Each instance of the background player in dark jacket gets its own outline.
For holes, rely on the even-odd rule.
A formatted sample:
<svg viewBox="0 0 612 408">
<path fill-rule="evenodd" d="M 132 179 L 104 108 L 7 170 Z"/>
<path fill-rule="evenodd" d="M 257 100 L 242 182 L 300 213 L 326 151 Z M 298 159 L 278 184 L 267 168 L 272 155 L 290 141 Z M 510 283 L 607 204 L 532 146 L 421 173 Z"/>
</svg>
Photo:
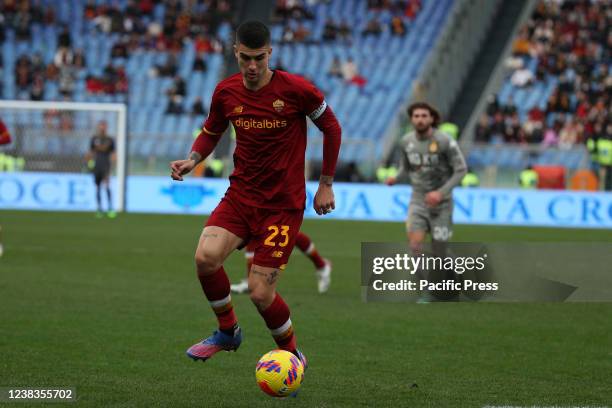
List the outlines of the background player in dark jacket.
<svg viewBox="0 0 612 408">
<path fill-rule="evenodd" d="M 107 124 L 104 120 L 98 123 L 96 133 L 92 138 L 90 144 L 90 151 L 86 154 L 86 159 L 90 164 L 96 185 L 97 217 L 103 216 L 101 198 L 101 188 L 104 187 L 106 191 L 108 209 L 107 214 L 110 218 L 114 218 L 117 214 L 113 211 L 111 191 L 109 181 L 111 170 L 116 158 L 115 151 L 115 145 L 114 141 L 107 133 Z"/>
</svg>

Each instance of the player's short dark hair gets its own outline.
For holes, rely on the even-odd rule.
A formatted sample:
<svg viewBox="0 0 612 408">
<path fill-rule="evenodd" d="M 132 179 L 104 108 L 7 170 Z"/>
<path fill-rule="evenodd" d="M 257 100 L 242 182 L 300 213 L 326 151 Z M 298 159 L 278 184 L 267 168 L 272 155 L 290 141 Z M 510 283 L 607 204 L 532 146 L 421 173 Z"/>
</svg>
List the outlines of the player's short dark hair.
<svg viewBox="0 0 612 408">
<path fill-rule="evenodd" d="M 428 110 L 433 119 L 432 127 L 438 127 L 440 120 L 440 115 L 436 108 L 426 102 L 415 102 L 409 106 L 407 112 L 409 117 L 411 118 L 414 111 L 418 109 L 423 109 Z"/>
<path fill-rule="evenodd" d="M 270 44 L 271 40 L 270 32 L 267 26 L 259 21 L 251 20 L 240 24 L 236 32 L 236 44 L 242 44 L 251 49 L 258 49 Z"/>
</svg>

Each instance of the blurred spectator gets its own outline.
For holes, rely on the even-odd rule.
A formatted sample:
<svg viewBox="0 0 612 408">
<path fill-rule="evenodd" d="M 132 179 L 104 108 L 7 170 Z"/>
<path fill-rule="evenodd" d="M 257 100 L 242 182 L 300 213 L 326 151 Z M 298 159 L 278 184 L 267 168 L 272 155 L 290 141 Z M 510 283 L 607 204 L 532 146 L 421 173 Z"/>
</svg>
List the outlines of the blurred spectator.
<svg viewBox="0 0 612 408">
<path fill-rule="evenodd" d="M 32 81 L 32 75 L 31 64 L 29 58 L 25 55 L 21 55 L 18 59 L 15 66 L 15 84 L 19 91 L 26 91 L 29 87 Z"/>
<path fill-rule="evenodd" d="M 0 44 L 2 44 L 4 42 L 5 38 L 5 18 L 3 14 L 4 13 L 0 13 Z"/>
<path fill-rule="evenodd" d="M 341 70 L 342 76 L 344 80 L 349 81 L 353 80 L 358 74 L 358 68 L 356 64 L 350 56 L 341 66 Z"/>
<path fill-rule="evenodd" d="M 565 124 L 561 130 L 559 137 L 559 141 L 558 146 L 563 149 L 568 149 L 572 147 L 581 138 L 582 134 L 582 129 L 581 125 L 574 120 L 570 118 Z"/>
<path fill-rule="evenodd" d="M 207 70 L 207 64 L 202 55 L 198 54 L 194 60 L 193 67 L 193 71 L 206 72 Z"/>
<path fill-rule="evenodd" d="M 87 75 L 86 80 L 86 91 L 92 94 L 96 94 L 104 92 L 104 85 L 101 79 L 93 76 L 94 75 Z"/>
<path fill-rule="evenodd" d="M 418 13 L 421 8 L 421 0 L 408 0 L 408 1 L 405 8 L 404 15 L 411 20 L 414 20 Z"/>
<path fill-rule="evenodd" d="M 486 112 L 489 116 L 493 116 L 494 115 L 498 112 L 500 111 L 500 106 L 497 97 L 497 95 L 492 94 L 487 97 L 487 108 Z"/>
<path fill-rule="evenodd" d="M 47 80 L 54 81 L 56 81 L 59 75 L 59 70 L 57 66 L 53 63 L 47 65 L 46 73 L 45 77 L 46 75 Z"/>
<path fill-rule="evenodd" d="M 281 43 L 284 43 L 289 44 L 294 42 L 294 33 L 292 29 L 287 25 L 283 26 L 283 30 L 281 38 Z"/>
<path fill-rule="evenodd" d="M 191 112 L 192 115 L 207 115 L 207 112 L 200 97 L 196 97 L 192 105 Z"/>
<path fill-rule="evenodd" d="M 167 93 L 169 97 L 177 96 L 181 98 L 185 97 L 186 93 L 186 84 L 184 79 L 177 75 L 174 79 L 172 86 L 167 90 Z"/>
<path fill-rule="evenodd" d="M 491 137 L 491 133 L 489 125 L 489 116 L 485 113 L 483 113 L 480 118 L 475 130 L 475 135 L 474 137 L 476 142 L 489 142 Z"/>
<path fill-rule="evenodd" d="M 529 37 L 529 33 L 527 27 L 524 27 L 520 32 L 517 39 L 514 40 L 513 47 L 512 51 L 515 56 L 530 56 L 531 47 L 531 43 Z"/>
<path fill-rule="evenodd" d="M 96 9 L 95 0 L 87 0 L 87 2 L 84 8 L 84 18 L 87 20 L 93 20 L 95 17 L 97 13 Z"/>
<path fill-rule="evenodd" d="M 404 36 L 406 32 L 406 27 L 402 19 L 398 16 L 394 16 L 391 21 L 390 26 L 391 24 L 391 31 L 393 35 L 400 36 Z"/>
<path fill-rule="evenodd" d="M 374 17 L 372 17 L 368 22 L 363 32 L 363 35 L 374 35 L 376 36 L 382 33 L 382 28 L 380 22 Z"/>
<path fill-rule="evenodd" d="M 338 33 L 338 28 L 332 18 L 328 18 L 324 26 L 323 30 L 322 39 L 325 41 L 335 41 Z"/>
<path fill-rule="evenodd" d="M 214 51 L 214 49 L 212 43 L 209 38 L 202 33 L 200 33 L 196 38 L 194 42 L 194 46 L 196 53 L 200 54 L 203 53 L 209 53 Z"/>
<path fill-rule="evenodd" d="M 166 61 L 164 65 L 157 65 L 153 68 L 151 72 L 152 76 L 158 76 L 173 77 L 177 74 L 178 66 L 177 60 L 175 54 L 169 53 L 167 57 Z"/>
<path fill-rule="evenodd" d="M 328 71 L 329 76 L 342 78 L 343 74 L 342 65 L 338 56 L 335 56 L 332 61 L 332 62 Z"/>
<path fill-rule="evenodd" d="M 73 64 L 74 59 L 74 55 L 70 49 L 66 47 L 59 47 L 56 52 L 54 58 L 54 63 L 60 70 L 64 66 L 68 66 Z"/>
<path fill-rule="evenodd" d="M 299 23 L 293 34 L 294 36 L 294 41 L 297 42 L 309 42 L 310 31 L 301 23 Z"/>
<path fill-rule="evenodd" d="M 77 50 L 74 54 L 73 63 L 74 67 L 78 69 L 82 69 L 86 68 L 86 62 L 85 57 L 82 50 Z"/>
<path fill-rule="evenodd" d="M 74 69 L 71 65 L 65 65 L 60 68 L 59 74 L 59 78 L 58 82 L 60 94 L 67 98 L 71 98 L 74 91 L 76 77 Z"/>
<path fill-rule="evenodd" d="M 118 77 L 116 69 L 110 63 L 104 68 L 102 76 L 101 81 L 103 85 L 104 92 L 109 93 L 115 93 L 115 87 Z"/>
<path fill-rule="evenodd" d="M 511 82 L 514 86 L 519 87 L 524 87 L 529 86 L 533 84 L 535 78 L 533 73 L 527 68 L 523 66 L 523 68 L 518 69 L 512 74 L 511 78 Z"/>
<path fill-rule="evenodd" d="M 114 90 L 111 90 L 111 93 L 127 94 L 129 90 L 129 84 L 127 75 L 123 66 L 121 66 L 116 69 L 116 77 L 117 81 L 116 81 Z"/>
<path fill-rule="evenodd" d="M 69 31 L 67 27 L 64 27 L 62 31 L 58 36 L 57 42 L 58 46 L 58 48 L 70 48 L 72 44 L 71 36 Z"/>
<path fill-rule="evenodd" d="M 31 68 L 33 75 L 39 74 L 43 74 L 44 75 L 46 68 L 41 54 L 37 52 L 32 56 L 31 63 Z"/>
<path fill-rule="evenodd" d="M 337 35 L 338 33 L 338 39 L 346 43 L 350 43 L 352 40 L 352 30 L 350 26 L 348 24 L 346 20 L 342 20 L 338 28 Z"/>
<path fill-rule="evenodd" d="M 350 56 L 341 66 L 342 76 L 346 81 L 354 84 L 360 86 L 364 86 L 367 81 L 364 77 L 359 74 L 358 68 L 355 62 L 354 62 Z"/>
<path fill-rule="evenodd" d="M 173 95 L 173 96 L 169 98 L 168 105 L 166 111 L 167 114 L 182 114 L 183 112 L 183 108 L 182 106 L 180 97 L 177 95 Z"/>
<path fill-rule="evenodd" d="M 42 72 L 34 75 L 32 86 L 30 90 L 30 99 L 36 101 L 40 101 L 44 99 L 44 78 Z"/>
<path fill-rule="evenodd" d="M 122 38 L 122 39 L 118 41 L 112 46 L 111 51 L 111 58 L 127 58 L 128 56 L 127 44 L 127 40 L 126 38 Z"/>
<path fill-rule="evenodd" d="M 17 41 L 28 41 L 31 36 L 30 28 L 31 20 L 30 14 L 28 8 L 29 7 L 28 3 L 24 1 L 20 3 L 19 10 L 16 14 L 13 23 L 15 30 L 15 36 Z"/>
<path fill-rule="evenodd" d="M 542 141 L 542 145 L 546 147 L 556 147 L 559 141 L 558 134 L 558 133 L 555 128 L 556 127 L 549 127 L 544 133 L 543 139 Z"/>
<path fill-rule="evenodd" d="M 507 101 L 502 110 L 504 114 L 509 116 L 513 115 L 517 112 L 517 108 L 512 97 L 513 96 L 510 96 Z"/>
</svg>

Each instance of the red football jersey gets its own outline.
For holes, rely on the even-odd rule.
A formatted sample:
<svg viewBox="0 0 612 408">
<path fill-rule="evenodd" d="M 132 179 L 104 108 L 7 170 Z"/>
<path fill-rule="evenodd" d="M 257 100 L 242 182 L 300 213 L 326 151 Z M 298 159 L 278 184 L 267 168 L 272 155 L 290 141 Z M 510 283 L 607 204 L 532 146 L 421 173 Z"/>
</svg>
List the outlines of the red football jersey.
<svg viewBox="0 0 612 408">
<path fill-rule="evenodd" d="M 11 142 L 11 137 L 7 127 L 6 126 L 2 120 L 0 120 L 0 145 L 7 144 Z"/>
<path fill-rule="evenodd" d="M 204 124 L 204 133 L 219 134 L 224 132 L 231 120 L 236 132 L 236 148 L 234 154 L 234 170 L 230 178 L 230 186 L 227 193 L 251 206 L 274 209 L 305 209 L 305 153 L 307 138 L 307 117 L 316 120 L 325 110 L 327 105 L 321 92 L 312 84 L 299 76 L 276 70 L 268 84 L 257 91 L 248 90 L 244 85 L 241 74 L 236 74 L 218 83 L 212 98 L 209 116 Z"/>
</svg>

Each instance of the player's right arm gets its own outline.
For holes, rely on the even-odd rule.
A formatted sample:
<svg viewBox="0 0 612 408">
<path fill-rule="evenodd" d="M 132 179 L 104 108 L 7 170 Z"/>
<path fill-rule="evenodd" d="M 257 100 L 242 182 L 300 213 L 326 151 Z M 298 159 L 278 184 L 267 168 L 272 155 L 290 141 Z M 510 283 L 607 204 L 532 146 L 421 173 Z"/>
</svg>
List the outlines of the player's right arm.
<svg viewBox="0 0 612 408">
<path fill-rule="evenodd" d="M 219 94 L 219 85 L 213 95 L 209 114 L 199 134 L 193 144 L 187 159 L 170 162 L 171 174 L 172 179 L 179 181 L 183 180 L 182 176 L 192 171 L 195 166 L 206 158 L 214 149 L 227 127 L 229 122 L 222 109 L 222 103 Z"/>
<path fill-rule="evenodd" d="M 406 144 L 407 135 L 403 137 L 398 146 L 401 152 L 400 159 L 400 167 L 396 176 L 392 177 L 388 177 L 385 181 L 386 185 L 393 185 L 397 183 L 409 183 L 409 172 L 410 166 L 405 148 Z"/>
</svg>

